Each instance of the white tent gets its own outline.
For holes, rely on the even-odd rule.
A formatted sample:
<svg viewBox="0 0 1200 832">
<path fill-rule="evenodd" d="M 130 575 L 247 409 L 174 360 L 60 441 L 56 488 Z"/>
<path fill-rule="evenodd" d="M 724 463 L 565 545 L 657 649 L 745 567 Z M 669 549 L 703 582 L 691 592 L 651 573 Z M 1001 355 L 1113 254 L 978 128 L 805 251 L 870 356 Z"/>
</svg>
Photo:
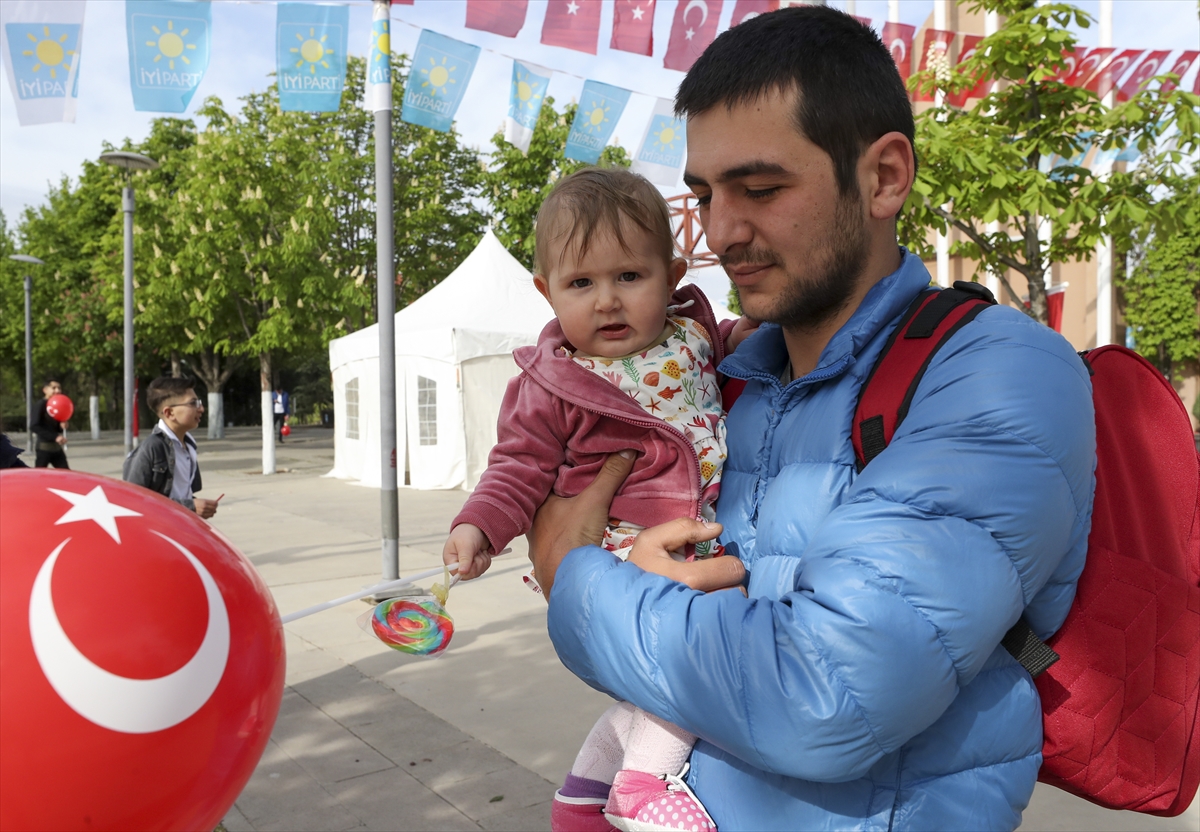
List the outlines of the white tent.
<svg viewBox="0 0 1200 832">
<path fill-rule="evenodd" d="M 536 290 L 529 272 L 510 254 L 489 229 L 473 252 L 441 283 L 395 315 L 398 481 L 421 489 L 473 487 L 485 468 L 488 454 L 496 439 L 496 422 L 507 381 L 519 371 L 510 355 L 516 347 L 533 343 L 553 312 Z M 380 487 L 379 326 L 373 325 L 329 343 L 334 396 L 335 466 L 330 475 Z"/>
</svg>

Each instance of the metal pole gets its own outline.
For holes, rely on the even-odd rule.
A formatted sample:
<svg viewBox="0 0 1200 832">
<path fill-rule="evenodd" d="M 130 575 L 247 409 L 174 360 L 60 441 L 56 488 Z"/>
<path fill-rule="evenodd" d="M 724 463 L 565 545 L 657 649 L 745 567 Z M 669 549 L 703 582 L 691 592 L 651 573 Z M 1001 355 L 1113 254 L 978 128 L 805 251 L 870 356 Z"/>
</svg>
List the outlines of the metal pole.
<svg viewBox="0 0 1200 832">
<path fill-rule="evenodd" d="M 1106 235 L 1101 238 L 1097 248 L 1096 348 L 1113 343 L 1113 299 L 1114 247 L 1112 235 Z M 1104 47 L 1111 47 L 1113 42 L 1113 0 L 1100 0 L 1099 9 L 1099 46 Z M 1111 109 L 1115 103 L 1115 89 L 1110 89 L 1103 99 L 1103 104 Z M 1106 178 L 1113 168 L 1110 162 L 1105 171 L 1096 171 L 1099 175 Z"/>
<path fill-rule="evenodd" d="M 33 399 L 34 389 L 32 363 L 32 326 L 31 303 L 31 277 L 27 274 L 24 278 L 25 324 L 25 364 L 27 403 L 27 452 L 34 453 L 33 429 L 32 425 L 34 409 Z"/>
<path fill-rule="evenodd" d="M 382 71 L 370 88 L 375 121 L 375 172 L 377 272 L 377 317 L 379 325 L 381 497 L 382 555 L 382 579 L 386 581 L 398 578 L 397 416 L 396 401 L 394 254 L 392 141 L 391 136 L 392 94 L 390 58 L 382 55 L 383 60 L 371 62 L 384 64 L 381 70 L 369 65 L 368 72 Z M 388 0 L 375 0 L 373 18 L 376 29 L 382 24 L 385 34 L 390 35 L 390 5 Z M 375 37 L 375 43 L 388 42 L 381 37 Z"/>
<path fill-rule="evenodd" d="M 134 330 L 133 313 L 134 301 L 133 268 L 134 259 L 133 246 L 133 225 L 135 202 L 132 184 L 128 180 L 123 190 L 122 207 L 124 214 L 124 449 L 127 456 L 133 449 L 133 415 L 136 404 L 134 393 Z"/>
</svg>

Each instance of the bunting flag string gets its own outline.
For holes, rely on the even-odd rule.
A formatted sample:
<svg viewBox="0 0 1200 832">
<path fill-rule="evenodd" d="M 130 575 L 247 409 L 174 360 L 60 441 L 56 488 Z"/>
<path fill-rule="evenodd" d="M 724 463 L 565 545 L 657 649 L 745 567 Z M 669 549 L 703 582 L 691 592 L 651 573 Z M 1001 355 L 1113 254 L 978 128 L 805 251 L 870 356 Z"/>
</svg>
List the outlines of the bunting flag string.
<svg viewBox="0 0 1200 832">
<path fill-rule="evenodd" d="M 179 0 L 126 0 L 126 18 L 132 94 L 135 111 L 184 113 L 209 66 L 212 10 L 210 3 L 183 2 Z"/>
<path fill-rule="evenodd" d="M 332 112 L 338 110 L 345 81 L 349 23 L 349 7 L 293 3 L 279 3 L 276 30 L 277 52 L 277 83 L 281 109 L 287 111 Z"/>
<path fill-rule="evenodd" d="M 675 116 L 673 103 L 670 99 L 657 98 L 638 151 L 633 160 L 632 169 L 653 183 L 670 187 L 677 184 L 686 146 L 686 123 Z"/>
<path fill-rule="evenodd" d="M 421 33 L 413 57 L 405 88 L 401 119 L 406 122 L 445 132 L 451 129 L 455 115 L 471 77 L 481 48 L 425 29 Z"/>
<path fill-rule="evenodd" d="M 686 72 L 715 38 L 718 23 L 723 5 L 723 0 L 680 0 L 676 8 L 669 41 L 663 64 L 666 68 Z"/>
<path fill-rule="evenodd" d="M 584 86 L 571 128 L 566 138 L 565 157 L 594 165 L 598 161 L 600 154 L 610 138 L 630 96 L 631 91 L 588 79 Z"/>
<path fill-rule="evenodd" d="M 651 56 L 653 52 L 653 22 L 656 0 L 615 0 L 612 33 L 610 44 L 611 49 L 625 51 L 645 56 Z"/>
<path fill-rule="evenodd" d="M 517 147 L 524 153 L 528 151 L 553 71 L 531 63 L 514 59 L 509 110 L 505 125 L 505 140 Z"/>
<path fill-rule="evenodd" d="M 0 3 L 0 44 L 3 62 L 15 103 L 19 124 L 23 126 L 55 122 L 74 122 L 78 88 L 78 76 L 85 10 L 85 0 L 61 0 L 52 4 L 26 1 Z"/>
</svg>

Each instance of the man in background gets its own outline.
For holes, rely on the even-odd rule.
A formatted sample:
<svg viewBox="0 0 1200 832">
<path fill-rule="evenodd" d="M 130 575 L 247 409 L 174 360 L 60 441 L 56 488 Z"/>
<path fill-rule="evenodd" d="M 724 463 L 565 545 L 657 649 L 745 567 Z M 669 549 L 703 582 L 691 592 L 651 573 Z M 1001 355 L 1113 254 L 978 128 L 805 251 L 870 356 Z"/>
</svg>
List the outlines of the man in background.
<svg viewBox="0 0 1200 832">
<path fill-rule="evenodd" d="M 277 385 L 272 395 L 272 401 L 276 441 L 282 444 L 283 440 L 282 428 L 287 422 L 291 412 L 289 393 L 283 389 L 281 385 Z"/>
<path fill-rule="evenodd" d="M 58 380 L 49 378 L 43 388 L 43 398 L 36 407 L 32 429 L 36 437 L 35 452 L 35 467 L 39 468 L 52 467 L 60 469 L 69 469 L 65 449 L 67 443 L 65 431 L 61 423 L 54 419 L 47 411 L 47 402 L 51 397 L 62 393 L 62 386 Z"/>
</svg>

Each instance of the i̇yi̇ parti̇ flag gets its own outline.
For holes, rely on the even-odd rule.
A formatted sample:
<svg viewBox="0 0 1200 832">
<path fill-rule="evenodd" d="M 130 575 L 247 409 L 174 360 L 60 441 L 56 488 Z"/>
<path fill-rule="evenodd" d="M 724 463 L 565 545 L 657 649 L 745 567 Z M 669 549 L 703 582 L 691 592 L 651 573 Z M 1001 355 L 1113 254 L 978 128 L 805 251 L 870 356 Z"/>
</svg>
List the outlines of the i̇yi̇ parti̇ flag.
<svg viewBox="0 0 1200 832">
<path fill-rule="evenodd" d="M 466 28 L 486 31 L 507 37 L 516 37 L 524 25 L 527 10 L 528 0 L 467 0 L 466 17 L 465 24 Z"/>
<path fill-rule="evenodd" d="M 653 55 L 653 23 L 656 0 L 615 0 L 610 48 L 646 56 Z"/>
<path fill-rule="evenodd" d="M 1200 53 L 1195 50 L 1188 50 L 1183 52 L 1175 61 L 1171 68 L 1165 71 L 1178 75 L 1181 80 L 1197 57 Z M 1175 88 L 1177 84 L 1167 81 L 1162 84 L 1160 92 L 1166 94 Z M 1200 91 L 1200 74 L 1199 72 L 1193 84 L 1193 92 Z"/>
<path fill-rule="evenodd" d="M 1119 89 L 1116 98 L 1117 102 L 1123 102 L 1128 100 L 1140 91 L 1140 87 L 1156 75 L 1169 54 L 1170 50 L 1151 51 L 1129 76 Z"/>
<path fill-rule="evenodd" d="M 633 171 L 642 175 L 655 184 L 672 187 L 678 183 L 686 147 L 686 126 L 684 121 L 675 117 L 673 103 L 670 99 L 658 98 L 656 102 L 640 146 L 632 165 Z"/>
<path fill-rule="evenodd" d="M 211 3 L 170 0 L 126 0 L 126 18 L 132 93 L 135 110 L 157 112 L 185 112 L 208 67 L 210 56 L 211 26 Z"/>
<path fill-rule="evenodd" d="M 464 95 L 480 53 L 480 47 L 450 38 L 429 30 L 422 30 L 413 56 L 405 88 L 401 117 L 403 121 L 444 132 L 451 130 L 456 111 Z"/>
<path fill-rule="evenodd" d="M 1088 83 L 1086 88 L 1095 93 L 1102 99 L 1118 84 L 1125 74 L 1145 51 L 1141 49 L 1126 49 L 1114 56 Z"/>
<path fill-rule="evenodd" d="M 509 110 L 505 123 L 505 139 L 523 152 L 527 153 L 542 107 L 548 86 L 553 71 L 528 62 L 513 60 L 513 68 Z"/>
<path fill-rule="evenodd" d="M 0 40 L 3 50 L 2 58 L 16 106 L 18 121 L 21 126 L 56 122 L 75 122 L 75 117 L 83 24 L 86 6 L 84 0 L 48 2 L 11 2 L 7 0 L 0 5 Z"/>
<path fill-rule="evenodd" d="M 881 35 L 882 41 L 889 50 L 897 67 L 901 80 L 907 83 L 912 71 L 912 59 L 911 55 L 915 29 L 912 25 L 895 22 L 889 22 L 884 25 Z"/>
<path fill-rule="evenodd" d="M 564 152 L 566 157 L 594 165 L 608 141 L 629 99 L 630 91 L 588 79 L 584 86 L 576 113 L 569 132 Z"/>
<path fill-rule="evenodd" d="M 568 48 L 590 54 L 596 55 L 600 22 L 601 4 L 600 0 L 550 0 L 546 9 L 541 38 L 543 44 Z"/>
<path fill-rule="evenodd" d="M 930 65 L 931 59 L 934 61 L 943 60 L 949 61 L 950 55 L 950 46 L 956 34 L 955 32 L 930 28 L 926 32 L 918 71 L 922 72 L 936 68 Z M 932 89 L 926 89 L 917 93 L 916 101 L 933 101 L 935 97 Z"/>
<path fill-rule="evenodd" d="M 277 84 L 281 110 L 288 111 L 331 112 L 338 110 L 345 81 L 349 20 L 349 7 L 300 3 L 279 3 L 277 7 L 276 39 L 277 43 Z"/>
<path fill-rule="evenodd" d="M 374 4 L 366 73 L 365 93 L 367 108 L 373 112 L 389 111 L 393 109 L 392 96 L 392 77 L 390 61 L 390 6 Z"/>
<path fill-rule="evenodd" d="M 779 6 L 779 0 L 737 0 L 734 9 L 731 21 L 731 27 L 739 25 L 749 19 L 777 10 Z"/>
<path fill-rule="evenodd" d="M 677 6 L 666 53 L 664 57 L 664 67 L 686 72 L 714 39 L 724 0 L 680 0 Z"/>
</svg>

